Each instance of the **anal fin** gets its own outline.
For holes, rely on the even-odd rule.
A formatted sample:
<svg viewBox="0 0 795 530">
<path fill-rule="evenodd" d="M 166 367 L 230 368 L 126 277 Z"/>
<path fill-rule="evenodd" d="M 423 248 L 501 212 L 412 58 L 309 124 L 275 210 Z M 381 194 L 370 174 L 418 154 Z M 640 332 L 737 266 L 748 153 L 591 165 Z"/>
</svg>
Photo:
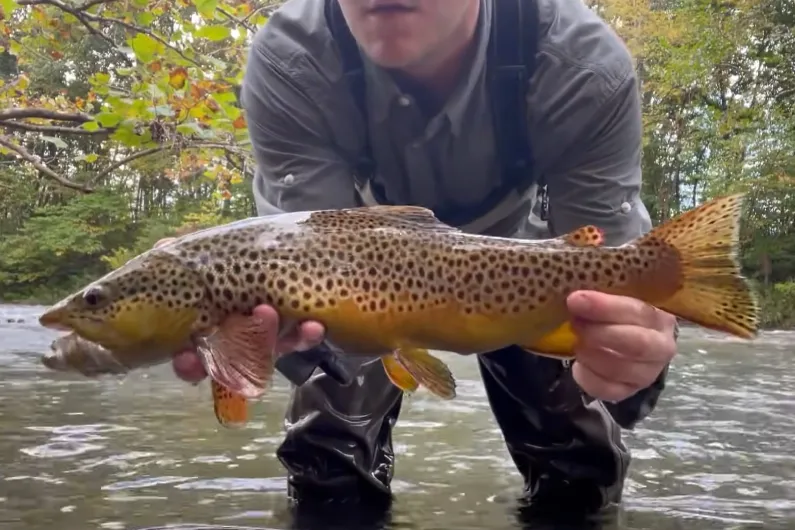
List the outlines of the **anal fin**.
<svg viewBox="0 0 795 530">
<path fill-rule="evenodd" d="M 578 340 L 571 323 L 567 321 L 560 326 L 531 344 L 521 344 L 520 347 L 534 354 L 561 360 L 570 360 L 574 358 L 574 349 Z"/>
<path fill-rule="evenodd" d="M 248 420 L 248 404 L 246 398 L 229 390 L 213 379 L 211 385 L 215 416 L 221 425 L 228 428 L 239 428 L 244 426 Z"/>
<path fill-rule="evenodd" d="M 605 238 L 603 230 L 593 225 L 586 225 L 561 236 L 564 241 L 571 245 L 579 247 L 598 247 L 604 244 Z"/>
<path fill-rule="evenodd" d="M 255 317 L 233 314 L 226 318 L 213 333 L 196 341 L 196 349 L 203 360 L 209 377 L 234 393 L 249 399 L 258 397 L 264 393 L 272 378 L 274 370 L 274 355 L 273 350 L 276 338 L 271 330 Z"/>
<path fill-rule="evenodd" d="M 450 370 L 445 363 L 430 354 L 427 350 L 418 348 L 402 348 L 395 351 L 394 355 L 398 361 L 415 380 L 435 395 L 444 399 L 453 399 L 456 395 L 456 382 Z"/>
<path fill-rule="evenodd" d="M 417 390 L 418 386 L 418 382 L 397 359 L 393 354 L 381 357 L 381 360 L 388 377 L 393 384 L 404 392 L 413 392 Z"/>
</svg>

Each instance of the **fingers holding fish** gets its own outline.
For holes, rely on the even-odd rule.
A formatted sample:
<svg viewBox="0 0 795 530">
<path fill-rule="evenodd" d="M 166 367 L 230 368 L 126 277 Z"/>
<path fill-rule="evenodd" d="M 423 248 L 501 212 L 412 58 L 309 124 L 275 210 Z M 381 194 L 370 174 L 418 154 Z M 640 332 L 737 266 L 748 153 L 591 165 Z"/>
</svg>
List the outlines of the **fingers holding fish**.
<svg viewBox="0 0 795 530">
<path fill-rule="evenodd" d="M 644 364 L 657 364 L 669 362 L 676 352 L 676 345 L 673 330 L 660 331 L 639 326 L 624 324 L 605 324 L 582 321 L 576 321 L 573 326 L 578 338 L 577 359 L 589 357 L 591 351 L 606 350 L 611 350 L 621 358 L 617 362 L 634 362 Z"/>
<path fill-rule="evenodd" d="M 177 377 L 189 383 L 197 384 L 207 377 L 206 371 L 198 354 L 192 350 L 188 350 L 178 353 L 172 360 L 172 367 Z"/>
<path fill-rule="evenodd" d="M 324 340 L 325 330 L 322 324 L 315 321 L 305 321 L 297 324 L 290 329 L 279 338 L 275 346 L 275 350 L 278 355 L 299 351 L 303 351 L 308 350 L 318 345 Z M 269 326 L 274 330 L 278 330 L 280 326 L 280 321 L 278 313 L 273 307 L 266 305 L 260 305 L 253 309 L 253 316 L 260 319 L 264 326 Z"/>
<path fill-rule="evenodd" d="M 614 295 L 593 291 L 577 291 L 568 296 L 567 302 L 568 308 L 572 315 L 579 319 L 596 322 L 620 324 L 629 324 L 652 329 L 662 330 L 670 328 L 674 325 L 675 317 L 637 299 L 629 297 Z"/>
<path fill-rule="evenodd" d="M 581 362 L 577 361 L 572 367 L 574 379 L 583 391 L 593 398 L 608 402 L 620 402 L 630 397 L 635 394 L 644 387 L 624 383 L 620 381 L 616 381 L 593 370 Z"/>
<path fill-rule="evenodd" d="M 590 323 L 575 323 L 575 328 L 578 338 L 578 344 L 575 350 L 576 360 L 573 366 L 573 377 L 582 389 L 595 398 L 607 401 L 621 401 L 652 384 L 676 353 L 676 347 L 673 330 L 660 331 L 633 325 Z"/>
<path fill-rule="evenodd" d="M 278 356 L 295 351 L 307 350 L 321 343 L 324 337 L 324 329 L 321 323 L 311 321 L 307 321 L 299 324 L 274 344 L 270 343 L 257 345 L 262 352 L 275 351 Z M 199 355 L 193 350 L 187 350 L 179 353 L 172 360 L 172 366 L 176 375 L 181 379 L 190 383 L 198 383 L 207 377 L 206 369 Z M 260 305 L 253 309 L 251 317 L 252 325 L 261 331 L 258 336 L 275 338 L 280 325 L 279 315 L 274 308 L 268 305 Z"/>
</svg>

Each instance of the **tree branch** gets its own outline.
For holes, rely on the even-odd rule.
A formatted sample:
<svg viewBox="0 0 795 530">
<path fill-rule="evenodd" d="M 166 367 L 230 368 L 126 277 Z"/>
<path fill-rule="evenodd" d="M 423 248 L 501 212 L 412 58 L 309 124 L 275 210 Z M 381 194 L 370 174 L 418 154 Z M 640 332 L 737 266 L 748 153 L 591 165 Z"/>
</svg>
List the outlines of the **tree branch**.
<svg viewBox="0 0 795 530">
<path fill-rule="evenodd" d="M 65 187 L 86 193 L 90 193 L 94 191 L 92 188 L 73 182 L 66 178 L 56 173 L 42 163 L 39 158 L 33 155 L 21 146 L 17 145 L 8 137 L 0 135 L 0 145 L 15 153 L 21 158 L 29 163 L 41 173 Z"/>
<path fill-rule="evenodd" d="M 257 28 L 250 24 L 246 21 L 238 18 L 221 7 L 216 7 L 216 11 L 220 12 L 224 16 L 235 23 L 245 28 L 252 33 L 256 33 Z"/>
<path fill-rule="evenodd" d="M 79 11 L 86 11 L 92 7 L 102 4 L 111 3 L 118 0 L 90 0 L 76 8 Z"/>
<path fill-rule="evenodd" d="M 127 22 L 119 19 L 99 16 L 87 13 L 84 16 L 92 21 L 118 24 L 130 30 L 147 35 L 159 42 L 176 53 L 185 60 L 201 68 L 203 65 L 195 60 L 188 57 L 178 48 L 170 44 L 169 42 L 148 29 Z M 59 2 L 59 0 L 46 0 L 50 2 Z"/>
<path fill-rule="evenodd" d="M 130 59 L 118 49 L 117 45 L 113 40 L 91 25 L 87 19 L 96 16 L 76 8 L 71 7 L 58 0 L 18 0 L 18 5 L 51 5 L 60 9 L 72 15 L 92 34 L 103 40 L 114 50 L 118 52 L 123 57 L 127 64 L 131 64 Z"/>
<path fill-rule="evenodd" d="M 236 146 L 214 142 L 198 142 L 187 145 L 181 146 L 181 149 L 212 148 L 221 149 L 234 154 L 245 157 L 250 157 L 250 153 Z"/>
<path fill-rule="evenodd" d="M 781 101 L 785 100 L 790 97 L 794 95 L 795 95 L 795 88 L 791 88 L 793 89 L 786 89 L 781 91 L 773 97 L 777 100 Z"/>
<path fill-rule="evenodd" d="M 38 118 L 63 121 L 69 121 L 83 123 L 94 121 L 94 118 L 87 114 L 83 113 L 72 113 L 36 108 L 20 108 L 14 109 L 0 110 L 0 121 L 30 118 Z"/>
<path fill-rule="evenodd" d="M 161 146 L 137 152 L 113 164 L 93 177 L 89 183 L 92 186 L 96 185 L 115 170 L 135 160 L 156 154 L 161 152 L 173 150 L 214 149 L 222 149 L 226 151 L 242 157 L 250 156 L 247 152 L 235 146 L 226 144 L 211 142 L 197 142 L 186 145 L 175 144 L 170 146 Z"/>
<path fill-rule="evenodd" d="M 56 134 L 99 136 L 106 136 L 112 133 L 112 129 L 100 129 L 92 131 L 87 130 L 80 127 L 53 126 L 47 125 L 38 125 L 20 122 L 10 121 L 0 121 L 0 126 L 12 130 L 19 130 L 31 132 L 38 132 Z"/>
<path fill-rule="evenodd" d="M 268 9 L 274 7 L 275 3 L 273 2 L 269 2 L 261 6 L 254 10 L 245 17 L 243 18 L 241 22 L 246 22 L 250 19 L 255 16 L 260 12 Z"/>
<path fill-rule="evenodd" d="M 117 169 L 137 159 L 146 157 L 166 150 L 169 148 L 162 146 L 158 147 L 152 148 L 135 153 L 113 164 L 93 177 L 89 182 L 92 186 L 98 183 Z"/>
</svg>

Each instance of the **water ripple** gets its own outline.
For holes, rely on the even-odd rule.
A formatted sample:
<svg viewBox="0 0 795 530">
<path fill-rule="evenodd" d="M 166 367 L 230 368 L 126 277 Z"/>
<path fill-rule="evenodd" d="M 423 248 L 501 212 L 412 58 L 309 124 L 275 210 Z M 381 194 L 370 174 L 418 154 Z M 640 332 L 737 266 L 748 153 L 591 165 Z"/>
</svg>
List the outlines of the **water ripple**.
<svg viewBox="0 0 795 530">
<path fill-rule="evenodd" d="M 196 480 L 179 484 L 175 488 L 180 489 L 215 490 L 222 491 L 245 491 L 286 492 L 287 488 L 286 478 L 264 478 L 256 479 L 234 478 L 215 478 L 217 479 Z"/>
<path fill-rule="evenodd" d="M 89 379 L 47 372 L 37 360 L 55 335 L 34 325 L 41 308 L 0 306 L 0 415 L 4 431 L 0 439 L 0 526 L 5 530 L 85 530 L 89 528 L 156 530 L 271 530 L 287 528 L 285 470 L 273 453 L 283 440 L 283 415 L 291 387 L 279 376 L 264 399 L 251 404 L 253 421 L 242 430 L 221 429 L 214 418 L 207 383 L 195 387 L 177 382 L 168 366 L 138 372 L 125 378 Z M 685 327 L 680 335 L 680 355 L 673 364 L 667 388 L 653 414 L 624 437 L 633 454 L 624 502 L 628 522 L 622 530 L 702 530 L 795 527 L 795 365 L 791 362 L 795 332 L 766 332 L 753 344 Z M 522 484 L 492 415 L 475 358 L 441 354 L 459 381 L 459 398 L 443 402 L 422 390 L 406 399 L 392 436 L 397 465 L 392 485 L 397 498 L 393 528 L 517 529 L 509 509 Z M 226 526 L 220 523 L 255 519 L 266 526 Z"/>
<path fill-rule="evenodd" d="M 195 479 L 198 477 L 164 476 L 159 476 L 155 477 L 142 477 L 134 480 L 117 482 L 116 483 L 104 485 L 101 489 L 112 491 L 149 488 L 157 486 L 173 484 Z"/>
</svg>

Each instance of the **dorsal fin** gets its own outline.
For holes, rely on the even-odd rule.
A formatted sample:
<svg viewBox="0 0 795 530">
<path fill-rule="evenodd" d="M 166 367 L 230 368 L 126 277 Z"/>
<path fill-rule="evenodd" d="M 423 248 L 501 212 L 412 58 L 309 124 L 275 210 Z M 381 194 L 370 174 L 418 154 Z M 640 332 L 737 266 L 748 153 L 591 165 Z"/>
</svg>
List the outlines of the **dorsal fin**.
<svg viewBox="0 0 795 530">
<path fill-rule="evenodd" d="M 603 245 L 605 238 L 603 230 L 593 225 L 586 225 L 563 235 L 561 238 L 567 243 L 574 246 L 583 247 L 598 247 Z"/>
<path fill-rule="evenodd" d="M 313 212 L 306 221 L 307 224 L 320 227 L 331 227 L 343 225 L 347 228 L 355 228 L 359 223 L 363 227 L 383 227 L 411 229 L 426 231 L 451 232 L 460 232 L 460 230 L 444 223 L 436 217 L 432 210 L 418 206 L 403 206 L 379 205 L 337 210 L 327 210 Z"/>
</svg>

